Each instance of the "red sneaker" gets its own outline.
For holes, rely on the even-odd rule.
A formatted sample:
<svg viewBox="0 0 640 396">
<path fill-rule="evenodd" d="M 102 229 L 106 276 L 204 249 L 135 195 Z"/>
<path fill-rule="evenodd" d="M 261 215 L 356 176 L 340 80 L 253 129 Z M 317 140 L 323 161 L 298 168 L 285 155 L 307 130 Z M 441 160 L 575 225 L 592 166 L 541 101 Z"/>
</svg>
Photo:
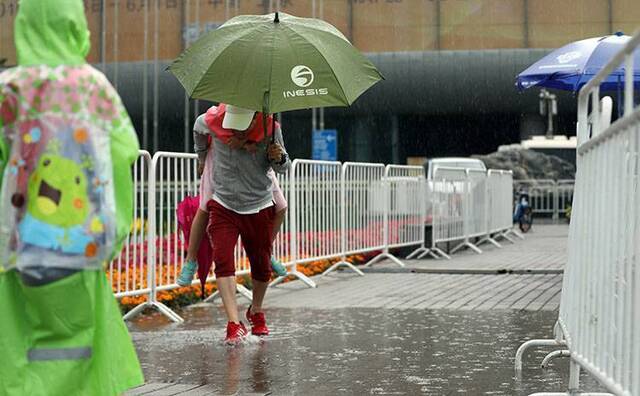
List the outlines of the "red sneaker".
<svg viewBox="0 0 640 396">
<path fill-rule="evenodd" d="M 266 336 L 269 334 L 269 330 L 266 324 L 265 316 L 263 312 L 251 314 L 251 306 L 249 306 L 246 313 L 246 317 L 252 327 L 252 334 L 258 336 Z"/>
<path fill-rule="evenodd" d="M 242 322 L 239 323 L 229 322 L 227 324 L 227 331 L 226 335 L 225 342 L 230 345 L 234 345 L 239 343 L 248 336 L 248 331 Z"/>
</svg>

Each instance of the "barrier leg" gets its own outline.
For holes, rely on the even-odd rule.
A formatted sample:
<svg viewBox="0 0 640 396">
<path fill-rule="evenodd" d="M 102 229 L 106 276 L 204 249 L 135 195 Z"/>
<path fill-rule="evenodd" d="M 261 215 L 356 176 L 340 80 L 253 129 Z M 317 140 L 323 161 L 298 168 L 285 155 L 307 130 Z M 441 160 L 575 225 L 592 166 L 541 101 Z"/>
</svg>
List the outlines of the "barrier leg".
<svg viewBox="0 0 640 396">
<path fill-rule="evenodd" d="M 385 251 L 381 253 L 372 259 L 366 264 L 363 266 L 366 268 L 376 263 L 385 259 L 389 259 L 397 265 L 401 267 L 405 267 L 405 264 L 396 257 L 388 252 L 388 250 L 385 250 Z"/>
<path fill-rule="evenodd" d="M 356 267 L 351 263 L 347 261 L 345 257 L 342 257 L 341 261 L 335 263 L 329 268 L 323 272 L 321 276 L 323 277 L 328 274 L 332 272 L 338 268 L 342 266 L 346 267 L 350 269 L 360 276 L 364 276 L 364 274 L 361 270 Z"/>
<path fill-rule="evenodd" d="M 236 291 L 251 302 L 253 301 L 253 297 L 252 292 L 243 285 L 239 284 L 236 284 Z"/>
<path fill-rule="evenodd" d="M 579 364 L 572 359 L 571 358 L 570 365 L 569 391 L 572 392 L 577 392 L 579 388 L 579 382 L 580 368 Z"/>
<path fill-rule="evenodd" d="M 522 240 L 526 239 L 525 238 L 524 235 L 517 231 L 513 228 L 510 228 L 504 232 L 505 237 L 506 236 L 510 234 L 511 234 Z"/>
<path fill-rule="evenodd" d="M 182 323 L 185 321 L 183 319 L 164 304 L 156 301 L 152 301 L 146 302 L 140 304 L 123 316 L 123 320 L 128 320 L 136 316 L 147 308 L 156 309 L 162 314 L 168 317 L 172 321 L 176 323 Z"/>
<path fill-rule="evenodd" d="M 440 259 L 441 257 L 436 254 L 433 248 L 427 250 L 418 256 L 417 259 L 422 259 L 428 255 L 435 259 Z"/>
<path fill-rule="evenodd" d="M 308 287 L 312 288 L 316 288 L 317 286 L 315 282 L 305 275 L 301 273 L 295 268 L 295 264 L 291 264 L 294 269 L 289 272 L 286 276 L 282 276 L 277 278 L 271 282 L 269 286 L 273 287 L 281 283 L 289 276 L 293 276 L 297 278 L 307 285 Z"/>
<path fill-rule="evenodd" d="M 490 243 L 496 247 L 498 248 L 502 248 L 502 246 L 497 240 L 493 238 L 493 235 L 489 233 L 484 238 L 480 240 L 477 244 L 479 246 L 486 242 Z"/>
<path fill-rule="evenodd" d="M 542 362 L 541 365 L 542 368 L 545 369 L 549 366 L 550 360 L 556 357 L 569 357 L 570 355 L 570 351 L 568 350 L 557 350 L 550 353 L 546 356 L 545 357 Z"/>
<path fill-rule="evenodd" d="M 421 246 L 415 250 L 405 258 L 408 259 L 413 259 L 415 256 L 417 259 L 419 255 L 423 254 L 427 254 L 429 251 L 430 250 L 423 246 Z"/>
<path fill-rule="evenodd" d="M 444 258 L 448 260 L 451 260 L 451 256 L 439 248 L 434 246 L 430 250 L 430 252 L 437 254 L 436 257 L 437 259 L 437 255 L 442 256 L 440 257 Z"/>
<path fill-rule="evenodd" d="M 522 358 L 526 350 L 531 347 L 536 346 L 556 346 L 554 347 L 562 346 L 566 346 L 566 343 L 564 341 L 560 341 L 553 339 L 533 339 L 535 340 L 530 340 L 522 344 L 518 349 L 515 356 L 515 370 L 518 372 L 522 370 Z"/>
<path fill-rule="evenodd" d="M 534 393 L 528 396 L 614 396 L 616 395 L 610 393 L 594 392 L 581 393 L 571 392 L 537 392 L 539 393 Z"/>
<path fill-rule="evenodd" d="M 213 300 L 221 293 L 217 290 L 209 296 L 203 301 L 207 303 L 213 302 Z"/>
<path fill-rule="evenodd" d="M 597 392 L 591 392 L 579 393 L 579 383 L 580 367 L 578 363 L 571 358 L 570 365 L 570 375 L 568 388 L 569 388 L 568 392 L 553 392 L 535 393 L 529 396 L 558 396 L 562 395 L 567 396 L 615 396 L 611 393 Z M 566 352 L 564 351 L 554 351 L 557 352 Z"/>
<path fill-rule="evenodd" d="M 453 254 L 465 247 L 469 248 L 478 254 L 482 254 L 482 250 L 478 248 L 478 247 L 467 240 L 466 240 L 460 244 L 452 249 L 451 254 Z"/>
<path fill-rule="evenodd" d="M 244 297 L 250 301 L 252 301 L 252 292 L 241 284 L 236 284 L 236 291 Z M 212 303 L 220 294 L 218 290 L 217 290 L 209 296 L 203 301 L 207 303 Z"/>
<path fill-rule="evenodd" d="M 501 237 L 513 244 L 515 244 L 515 240 L 509 236 L 508 231 L 509 230 L 501 232 L 496 236 Z"/>
<path fill-rule="evenodd" d="M 309 287 L 312 288 L 316 288 L 317 286 L 315 282 L 308 277 L 302 273 L 296 270 L 294 270 L 288 275 L 292 275 L 296 277 L 304 283 Z"/>
</svg>

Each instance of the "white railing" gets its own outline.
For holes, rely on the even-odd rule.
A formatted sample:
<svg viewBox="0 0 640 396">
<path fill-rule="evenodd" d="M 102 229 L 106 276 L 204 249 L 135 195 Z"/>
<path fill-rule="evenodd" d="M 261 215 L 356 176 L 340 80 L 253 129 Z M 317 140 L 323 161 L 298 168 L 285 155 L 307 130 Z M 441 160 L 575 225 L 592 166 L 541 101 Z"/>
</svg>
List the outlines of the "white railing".
<svg viewBox="0 0 640 396">
<path fill-rule="evenodd" d="M 559 318 L 557 325 L 556 345 L 566 345 L 570 359 L 570 372 L 569 389 L 574 392 L 579 388 L 579 370 L 584 369 L 615 395 L 631 396 L 640 394 L 640 246 L 640 212 L 638 206 L 640 199 L 640 108 L 633 110 L 633 51 L 640 46 L 640 31 L 630 41 L 622 52 L 618 54 L 580 91 L 578 107 L 578 148 L 576 190 L 570 227 L 568 263 L 565 269 Z M 599 86 L 623 62 L 625 66 L 625 115 L 605 130 L 601 128 Z M 522 346 L 516 361 L 517 368 L 521 364 Z M 594 112 L 589 117 L 589 101 Z"/>
<path fill-rule="evenodd" d="M 131 230 L 124 243 L 121 253 L 110 263 L 107 271 L 114 293 L 117 298 L 136 296 L 150 293 L 152 280 L 147 270 L 147 235 L 148 217 L 147 213 L 148 191 L 147 185 L 151 168 L 151 154 L 146 151 L 140 151 L 138 160 L 134 164 L 132 172 L 135 190 L 134 197 L 133 215 L 135 220 L 132 226 Z"/>
<path fill-rule="evenodd" d="M 341 162 L 305 160 L 295 159 L 292 164 L 290 171 L 289 198 L 289 210 L 291 254 L 289 275 L 295 276 L 311 287 L 316 287 L 315 282 L 297 270 L 297 265 L 319 260 L 323 260 L 341 257 L 342 253 L 341 227 L 342 205 L 341 185 L 342 173 L 342 166 Z M 287 277 L 280 277 L 271 284 L 275 285 L 283 281 Z"/>
<path fill-rule="evenodd" d="M 383 182 L 386 167 L 382 164 L 357 163 L 347 162 L 342 165 L 340 185 L 341 203 L 340 225 L 341 229 L 341 259 L 325 271 L 322 275 L 326 275 L 343 266 L 348 267 L 359 275 L 365 275 L 347 260 L 347 256 L 384 250 L 385 246 L 383 229 L 386 197 Z"/>
<path fill-rule="evenodd" d="M 390 253 L 390 248 L 395 248 L 419 245 L 424 245 L 424 224 L 426 216 L 426 182 L 423 167 L 413 166 L 387 165 L 385 169 L 384 176 L 380 184 L 379 193 L 372 195 L 377 202 L 381 203 L 384 216 L 383 221 L 383 249 L 381 253 L 369 261 L 364 267 L 370 266 L 385 259 L 393 260 L 399 267 L 404 267 L 404 263 L 394 255 Z"/>
<path fill-rule="evenodd" d="M 478 238 L 487 235 L 488 232 L 486 219 L 488 211 L 487 182 L 487 172 L 482 170 L 470 169 L 466 169 L 465 172 L 464 190 L 462 199 L 463 203 L 463 220 L 464 240 L 450 252 L 453 253 L 465 247 L 469 248 L 479 254 L 483 251 L 474 243 L 472 243 L 472 238 Z"/>
<path fill-rule="evenodd" d="M 198 196 L 199 184 L 199 177 L 197 173 L 197 158 L 196 154 L 176 153 L 167 153 L 161 152 L 154 155 L 156 186 L 156 211 L 155 234 L 157 240 L 155 261 L 157 282 L 156 286 L 158 291 L 169 290 L 177 287 L 176 280 L 184 263 L 184 257 L 182 253 L 186 245 L 179 228 L 176 213 L 179 203 L 187 196 Z"/>
<path fill-rule="evenodd" d="M 529 193 L 529 202 L 534 215 L 551 218 L 552 220 L 557 221 L 565 216 L 566 209 L 571 206 L 573 197 L 574 186 L 575 180 L 569 180 L 533 179 L 521 180 L 514 181 L 514 187 L 513 192 L 515 196 L 523 191 Z"/>
<path fill-rule="evenodd" d="M 487 172 L 487 191 L 486 195 L 487 199 L 487 215 L 485 220 L 487 225 L 487 234 L 478 244 L 485 242 L 490 242 L 496 247 L 500 248 L 503 246 L 496 240 L 501 237 L 513 243 L 514 241 L 509 237 L 509 233 L 513 231 L 513 221 L 511 211 L 511 193 L 513 190 L 513 173 L 510 171 L 491 169 Z"/>
<path fill-rule="evenodd" d="M 428 200 L 424 167 L 418 166 L 387 165 L 385 178 L 389 186 L 389 197 L 387 233 L 389 237 L 389 248 L 409 247 L 424 244 L 425 232 L 426 204 Z"/>
<path fill-rule="evenodd" d="M 502 223 L 493 231 L 489 220 L 498 215 L 489 203 L 496 194 L 505 195 L 495 199 L 502 203 L 511 199 L 511 185 L 502 183 L 500 192 L 494 191 L 486 173 L 454 168 L 436 168 L 434 181 L 426 181 L 422 167 L 360 163 L 295 160 L 288 175 L 280 176 L 279 180 L 289 206 L 281 232 L 275 242 L 274 251 L 288 269 L 288 275 L 296 276 L 312 288 L 316 283 L 299 271 L 297 266 L 320 260 L 337 260 L 324 274 L 344 265 L 360 275 L 365 275 L 347 260 L 351 255 L 380 252 L 366 266 L 387 258 L 401 267 L 405 264 L 390 251 L 413 246 L 417 248 L 408 258 L 430 254 L 436 258 L 449 256 L 437 248 L 436 243 L 464 240 L 503 233 L 512 225 Z M 149 153 L 143 152 L 134 169 L 136 195 L 135 224 L 121 255 L 111 264 L 109 274 L 117 297 L 145 295 L 147 299 L 124 316 L 129 319 L 147 307 L 155 308 L 176 322 L 183 320 L 158 300 L 157 293 L 180 287 L 175 283 L 184 262 L 186 242 L 177 222 L 177 206 L 188 196 L 196 196 L 199 192 L 200 177 L 197 173 L 197 158 L 194 154 L 159 152 L 151 158 Z M 250 265 L 239 238 L 235 251 L 236 275 L 250 274 Z M 425 229 L 428 224 L 428 209 L 431 205 L 433 224 L 433 245 L 428 250 L 425 245 Z M 251 291 L 238 283 L 238 292 L 251 300 Z M 216 281 L 213 268 L 206 281 Z M 286 280 L 286 276 L 273 281 L 272 286 Z M 209 299 L 217 297 L 215 292 Z"/>
<path fill-rule="evenodd" d="M 436 166 L 433 172 L 433 180 L 430 180 L 432 228 L 431 246 L 428 253 L 435 258 L 442 257 L 450 259 L 450 256 L 438 247 L 438 244 L 457 241 L 465 239 L 465 228 L 464 224 L 465 214 L 465 206 L 467 182 L 467 174 L 465 169 L 457 168 L 440 167 Z"/>
<path fill-rule="evenodd" d="M 575 187 L 575 180 L 558 180 L 556 183 L 556 199 L 558 203 L 557 208 L 558 212 L 555 219 L 566 218 L 567 216 L 567 209 L 572 207 L 574 191 Z"/>
<path fill-rule="evenodd" d="M 514 183 L 513 178 L 513 174 L 511 171 L 497 170 L 488 170 L 488 191 L 491 191 L 488 195 L 489 203 L 488 230 L 489 228 L 487 240 L 496 245 L 496 238 L 502 237 L 512 242 L 514 242 L 509 236 L 513 226 L 512 203 L 511 195 Z"/>
</svg>

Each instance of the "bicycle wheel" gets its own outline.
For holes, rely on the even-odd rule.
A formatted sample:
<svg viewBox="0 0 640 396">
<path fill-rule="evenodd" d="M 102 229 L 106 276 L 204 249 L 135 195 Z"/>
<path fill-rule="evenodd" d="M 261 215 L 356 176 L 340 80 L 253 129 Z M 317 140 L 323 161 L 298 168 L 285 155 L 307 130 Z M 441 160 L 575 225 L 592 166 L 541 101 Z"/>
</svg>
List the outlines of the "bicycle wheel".
<svg viewBox="0 0 640 396">
<path fill-rule="evenodd" d="M 527 233 L 531 228 L 533 217 L 532 210 L 529 208 L 525 208 L 521 217 L 520 216 L 519 226 L 520 230 L 524 233 Z"/>
</svg>

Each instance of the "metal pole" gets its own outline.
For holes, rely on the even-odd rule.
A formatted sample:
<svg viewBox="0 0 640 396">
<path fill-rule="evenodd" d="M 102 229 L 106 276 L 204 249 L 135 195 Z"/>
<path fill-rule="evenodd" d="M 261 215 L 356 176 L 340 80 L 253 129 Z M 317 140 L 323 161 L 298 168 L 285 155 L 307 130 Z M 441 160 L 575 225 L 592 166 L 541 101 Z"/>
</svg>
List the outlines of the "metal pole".
<svg viewBox="0 0 640 396">
<path fill-rule="evenodd" d="M 155 242 L 156 238 L 156 175 L 157 163 L 160 157 L 154 156 L 151 162 L 151 166 L 148 170 L 148 184 L 149 188 L 148 195 L 148 215 L 147 246 L 148 258 L 147 267 L 148 271 L 147 286 L 150 287 L 150 292 L 148 302 L 156 302 L 156 285 L 157 281 L 156 276 L 156 261 L 157 255 Z"/>
<path fill-rule="evenodd" d="M 144 56 L 143 67 L 143 149 L 149 150 L 148 121 L 148 34 L 149 36 L 148 27 L 149 23 L 148 19 L 148 7 L 144 7 L 144 37 L 143 52 Z"/>
<path fill-rule="evenodd" d="M 553 208 L 553 212 L 552 219 L 554 223 L 558 223 L 559 219 L 560 205 L 559 199 L 560 197 L 560 186 L 559 186 L 557 181 L 554 181 L 554 182 L 552 190 Z"/>
<path fill-rule="evenodd" d="M 297 163 L 294 161 L 291 166 L 289 173 L 290 193 L 290 200 L 289 200 L 291 207 L 290 216 L 291 222 L 290 233 L 291 231 L 290 243 L 291 253 L 293 265 L 292 270 L 293 272 L 297 271 L 297 224 L 297 212 L 296 181 L 296 173 Z"/>
<path fill-rule="evenodd" d="M 183 113 L 184 117 L 184 130 L 183 134 L 184 144 L 184 152 L 191 152 L 189 141 L 190 142 L 189 114 L 190 102 L 188 94 L 185 93 L 184 98 L 184 109 Z M 183 44 L 182 49 L 184 50 L 188 46 L 189 16 L 190 4 L 190 0 L 186 0 L 184 4 L 183 31 L 184 32 L 183 39 Z"/>
<path fill-rule="evenodd" d="M 316 129 L 317 131 L 317 110 L 316 108 L 312 108 L 312 135 Z M 311 4 L 312 6 L 312 18 L 316 18 L 316 0 L 312 0 Z"/>
<path fill-rule="evenodd" d="M 580 367 L 576 361 L 572 359 L 571 358 L 570 365 L 570 374 L 569 385 L 568 387 L 570 392 L 573 391 L 577 391 L 579 388 L 579 383 Z"/>
<path fill-rule="evenodd" d="M 325 127 L 324 108 L 320 108 L 319 111 L 319 118 L 320 116 L 319 124 L 319 128 L 324 131 Z M 320 0 L 319 9 L 319 19 L 324 19 L 324 0 Z"/>
<path fill-rule="evenodd" d="M 154 87 L 153 110 L 153 142 L 154 152 L 157 152 L 159 148 L 159 124 L 158 120 L 159 112 L 159 39 L 159 0 L 154 1 L 156 6 L 154 14 Z"/>
<path fill-rule="evenodd" d="M 199 37 L 201 32 L 200 31 L 200 0 L 196 0 L 195 16 L 196 20 L 197 36 Z M 199 114 L 200 101 L 199 100 L 195 100 L 194 107 L 194 120 L 196 119 Z"/>
</svg>

